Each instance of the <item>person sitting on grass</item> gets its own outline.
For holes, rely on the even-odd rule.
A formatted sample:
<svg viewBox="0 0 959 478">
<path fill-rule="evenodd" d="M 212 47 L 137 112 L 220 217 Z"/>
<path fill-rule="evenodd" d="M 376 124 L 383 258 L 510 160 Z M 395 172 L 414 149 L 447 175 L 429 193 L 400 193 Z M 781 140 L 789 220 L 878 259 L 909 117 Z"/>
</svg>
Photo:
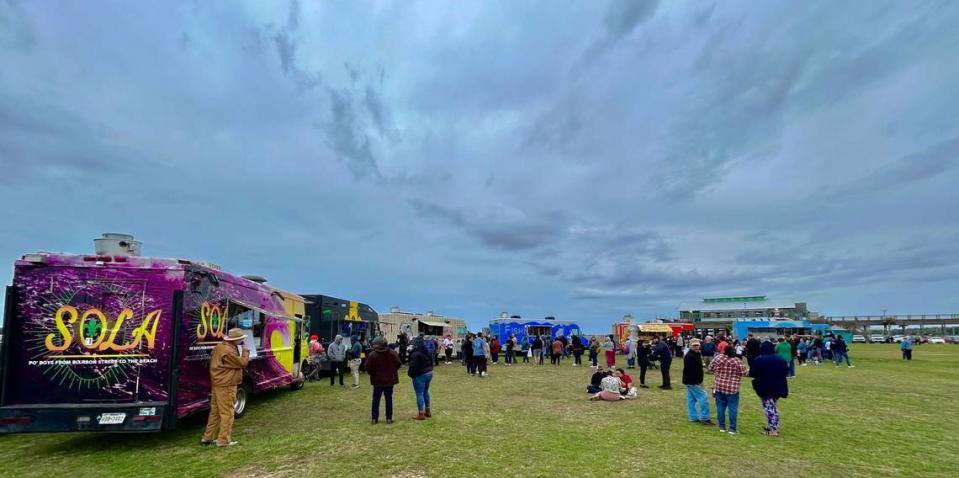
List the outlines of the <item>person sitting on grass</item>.
<svg viewBox="0 0 959 478">
<path fill-rule="evenodd" d="M 772 342 L 762 342 L 760 349 L 760 355 L 754 361 L 749 370 L 749 376 L 753 378 L 753 387 L 762 404 L 767 420 L 767 425 L 763 430 L 767 436 L 779 436 L 779 415 L 777 407 L 777 400 L 788 396 L 788 386 L 787 381 L 788 365 L 784 359 L 776 354 Z"/>
<path fill-rule="evenodd" d="M 590 383 L 587 387 L 587 393 L 595 394 L 602 390 L 601 386 L 601 382 L 608 374 L 600 367 L 592 374 L 591 378 Z"/>
<path fill-rule="evenodd" d="M 624 386 L 623 382 L 617 377 L 608 373 L 601 381 L 601 391 L 590 397 L 590 400 L 594 400 L 615 401 L 622 400 L 625 398 L 621 395 L 621 391 Z"/>
<path fill-rule="evenodd" d="M 617 368 L 615 375 L 622 381 L 624 386 L 621 391 L 622 396 L 627 399 L 631 399 L 636 398 L 637 394 L 637 390 L 633 384 L 632 378 L 621 368 Z"/>
</svg>

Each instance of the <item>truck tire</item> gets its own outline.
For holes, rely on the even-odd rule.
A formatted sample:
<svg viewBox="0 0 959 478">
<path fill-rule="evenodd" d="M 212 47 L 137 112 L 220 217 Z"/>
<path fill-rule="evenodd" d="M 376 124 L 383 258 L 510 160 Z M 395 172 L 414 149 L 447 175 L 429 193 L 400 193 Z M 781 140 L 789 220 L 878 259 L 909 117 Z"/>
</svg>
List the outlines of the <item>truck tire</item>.
<svg viewBox="0 0 959 478">
<path fill-rule="evenodd" d="M 305 360 L 300 367 L 298 377 L 294 377 L 294 380 L 290 386 L 291 389 L 295 391 L 301 390 L 305 386 L 306 378 L 303 371 L 307 368 L 308 364 Z"/>
<path fill-rule="evenodd" d="M 252 388 L 245 382 L 237 387 L 237 391 L 236 400 L 234 406 L 234 412 L 235 418 L 240 418 L 245 415 L 252 392 Z"/>
</svg>

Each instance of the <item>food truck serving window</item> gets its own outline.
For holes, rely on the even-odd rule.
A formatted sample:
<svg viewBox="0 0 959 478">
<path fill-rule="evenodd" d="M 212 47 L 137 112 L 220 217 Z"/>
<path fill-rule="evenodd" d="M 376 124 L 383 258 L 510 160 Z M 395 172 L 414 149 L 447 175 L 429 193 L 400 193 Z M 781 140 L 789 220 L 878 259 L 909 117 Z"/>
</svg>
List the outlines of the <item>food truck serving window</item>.
<svg viewBox="0 0 959 478">
<path fill-rule="evenodd" d="M 261 311 L 255 310 L 245 305 L 231 301 L 228 306 L 227 321 L 227 330 L 236 327 L 247 330 L 253 330 L 254 347 L 258 348 L 262 348 L 262 339 L 264 327 L 266 320 L 266 314 Z"/>
<path fill-rule="evenodd" d="M 551 336 L 551 327 L 547 326 L 527 326 L 526 329 L 528 335 L 540 335 Z"/>
</svg>

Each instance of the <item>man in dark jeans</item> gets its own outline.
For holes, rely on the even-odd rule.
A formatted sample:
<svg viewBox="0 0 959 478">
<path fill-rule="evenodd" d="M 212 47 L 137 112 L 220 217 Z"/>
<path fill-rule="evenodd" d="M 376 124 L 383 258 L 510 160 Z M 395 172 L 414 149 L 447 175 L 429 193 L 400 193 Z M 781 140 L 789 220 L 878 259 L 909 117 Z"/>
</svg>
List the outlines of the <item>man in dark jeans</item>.
<svg viewBox="0 0 959 478">
<path fill-rule="evenodd" d="M 337 335 L 332 343 L 327 348 L 327 354 L 331 363 L 330 385 L 334 386 L 334 380 L 336 375 L 339 374 L 339 383 L 341 387 L 344 386 L 343 377 L 347 369 L 346 364 L 346 348 L 342 341 L 342 335 Z"/>
<path fill-rule="evenodd" d="M 385 398 L 386 423 L 390 425 L 393 421 L 393 391 L 394 385 L 398 384 L 398 370 L 401 366 L 398 355 L 387 347 L 384 337 L 377 337 L 373 342 L 373 347 L 366 360 L 366 368 L 370 378 L 370 382 L 373 387 L 373 393 L 371 411 L 371 424 L 377 424 L 379 417 L 379 407 L 381 396 Z"/>
<path fill-rule="evenodd" d="M 653 340 L 656 344 L 653 352 L 660 362 L 660 369 L 662 376 L 662 385 L 658 388 L 665 390 L 671 390 L 671 384 L 669 370 L 672 358 L 672 350 L 667 342 L 657 337 Z"/>
</svg>

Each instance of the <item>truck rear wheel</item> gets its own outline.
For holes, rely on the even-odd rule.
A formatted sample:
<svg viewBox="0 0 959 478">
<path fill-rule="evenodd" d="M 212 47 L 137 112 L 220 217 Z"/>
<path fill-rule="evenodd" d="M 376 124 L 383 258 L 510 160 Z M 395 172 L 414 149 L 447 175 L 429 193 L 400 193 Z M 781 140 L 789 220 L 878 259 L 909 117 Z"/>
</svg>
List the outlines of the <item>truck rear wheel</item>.
<svg viewBox="0 0 959 478">
<path fill-rule="evenodd" d="M 234 410 L 235 418 L 241 418 L 245 414 L 250 394 L 251 394 L 251 389 L 245 382 L 237 387 L 236 400 L 234 406 Z"/>
<path fill-rule="evenodd" d="M 305 360 L 299 368 L 299 371 L 296 377 L 295 376 L 292 383 L 290 386 L 291 389 L 295 391 L 300 390 L 304 387 L 306 380 L 304 373 L 308 364 Z"/>
</svg>

